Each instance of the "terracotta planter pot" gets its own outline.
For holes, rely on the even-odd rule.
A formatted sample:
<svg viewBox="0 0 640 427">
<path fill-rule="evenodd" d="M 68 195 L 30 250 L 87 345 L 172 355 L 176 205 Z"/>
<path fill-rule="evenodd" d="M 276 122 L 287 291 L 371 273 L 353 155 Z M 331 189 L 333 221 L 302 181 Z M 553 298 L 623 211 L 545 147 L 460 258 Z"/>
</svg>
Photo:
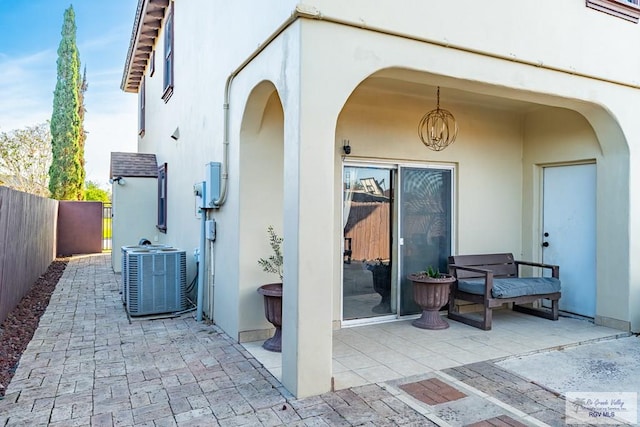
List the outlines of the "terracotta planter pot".
<svg viewBox="0 0 640 427">
<path fill-rule="evenodd" d="M 261 286 L 257 291 L 260 294 L 264 296 L 265 317 L 275 328 L 275 334 L 263 343 L 263 348 L 270 351 L 277 352 L 281 352 L 281 342 L 282 336 L 281 332 L 282 318 L 282 283 L 273 283 Z"/>
<path fill-rule="evenodd" d="M 422 314 L 420 318 L 411 323 L 416 327 L 424 329 L 446 329 L 450 325 L 439 315 L 439 311 L 448 303 L 449 299 L 451 285 L 455 282 L 456 278 L 447 274 L 443 274 L 438 278 L 433 278 L 418 274 L 412 274 L 407 277 L 413 282 L 414 296 L 415 302 L 419 305 L 422 310 Z"/>
</svg>

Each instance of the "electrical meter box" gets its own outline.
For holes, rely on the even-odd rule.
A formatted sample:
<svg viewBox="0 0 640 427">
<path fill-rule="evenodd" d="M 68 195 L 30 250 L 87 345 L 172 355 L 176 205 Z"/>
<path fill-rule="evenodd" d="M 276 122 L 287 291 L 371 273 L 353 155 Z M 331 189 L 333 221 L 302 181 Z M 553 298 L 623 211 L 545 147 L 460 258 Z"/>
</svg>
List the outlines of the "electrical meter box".
<svg viewBox="0 0 640 427">
<path fill-rule="evenodd" d="M 215 201 L 220 199 L 221 183 L 221 163 L 217 162 L 210 162 L 205 165 L 205 208 L 215 208 Z"/>
</svg>

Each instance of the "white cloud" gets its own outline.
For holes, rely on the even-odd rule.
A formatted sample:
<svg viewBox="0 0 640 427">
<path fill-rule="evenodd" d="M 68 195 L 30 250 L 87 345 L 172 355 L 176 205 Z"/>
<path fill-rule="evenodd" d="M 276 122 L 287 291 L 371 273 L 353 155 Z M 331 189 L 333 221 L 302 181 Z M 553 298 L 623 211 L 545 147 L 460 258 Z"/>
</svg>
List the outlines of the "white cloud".
<svg viewBox="0 0 640 427">
<path fill-rule="evenodd" d="M 120 91 L 120 82 L 122 75 L 122 69 L 113 65 L 99 64 L 96 60 L 96 67 L 87 69 L 87 77 L 89 88 L 85 95 L 85 128 L 88 133 L 85 148 L 85 155 L 87 179 L 104 184 L 109 180 L 109 162 L 112 151 L 137 151 L 137 96 Z M 56 65 L 57 53 L 51 49 L 20 57 L 12 57 L 0 54 L 0 130 L 4 132 L 37 124 L 50 119 L 53 102 L 53 93 L 56 82 Z M 87 52 L 99 50 L 114 40 L 114 36 L 110 35 L 82 45 Z"/>
<path fill-rule="evenodd" d="M 123 93 L 123 98 L 119 104 L 119 112 L 104 114 L 86 114 L 85 119 L 85 128 L 88 133 L 85 145 L 86 178 L 102 185 L 109 180 L 110 153 L 116 151 L 137 152 L 137 100 L 136 96 L 128 97 Z"/>
<path fill-rule="evenodd" d="M 87 111 L 85 118 L 85 128 L 88 132 L 85 150 L 86 171 L 87 179 L 104 185 L 108 180 L 110 153 L 114 151 L 137 152 L 137 96 L 122 92 L 119 87 L 123 69 L 112 66 L 96 66 L 96 71 L 86 70 L 89 88 L 85 95 L 85 104 Z M 52 110 L 53 97 L 56 81 L 56 66 L 57 52 L 48 50 L 14 58 L 0 54 L 0 127 L 0 131 L 7 131 L 37 124 L 50 119 Z M 96 47 L 108 42 L 109 38 L 95 40 L 90 46 Z"/>
<path fill-rule="evenodd" d="M 56 52 L 47 50 L 21 57 L 13 58 L 6 55 L 0 55 L 0 92 L 2 96 L 0 103 L 0 127 L 5 131 L 36 124 L 48 119 L 51 114 L 51 109 L 55 84 L 55 68 Z"/>
<path fill-rule="evenodd" d="M 118 0 L 118 6 L 93 0 L 83 1 L 74 6 L 78 28 L 76 38 L 82 67 L 86 67 L 89 87 L 85 95 L 85 105 L 87 109 L 84 126 L 88 132 L 85 153 L 87 179 L 105 184 L 108 179 L 110 155 L 112 151 L 137 151 L 137 96 L 120 91 L 120 85 L 131 34 L 131 28 L 138 0 Z M 0 51 L 0 131 L 4 132 L 41 123 L 51 118 L 54 91 L 56 83 L 57 51 L 60 35 L 59 26 L 62 22 L 62 10 L 70 4 L 51 0 L 43 0 L 37 2 L 21 1 L 8 1 L 17 7 L 10 6 L 7 12 L 15 11 L 16 18 L 23 14 L 41 25 L 18 27 L 26 31 L 6 31 Z M 0 6 L 7 2 L 0 0 Z M 10 17 L 2 15 L 3 20 Z"/>
<path fill-rule="evenodd" d="M 77 44 L 78 50 L 81 56 L 85 53 L 89 53 L 93 51 L 99 51 L 104 48 L 109 47 L 115 42 L 119 41 L 122 37 L 118 35 L 113 33 L 103 35 L 103 36 L 84 41 Z"/>
</svg>

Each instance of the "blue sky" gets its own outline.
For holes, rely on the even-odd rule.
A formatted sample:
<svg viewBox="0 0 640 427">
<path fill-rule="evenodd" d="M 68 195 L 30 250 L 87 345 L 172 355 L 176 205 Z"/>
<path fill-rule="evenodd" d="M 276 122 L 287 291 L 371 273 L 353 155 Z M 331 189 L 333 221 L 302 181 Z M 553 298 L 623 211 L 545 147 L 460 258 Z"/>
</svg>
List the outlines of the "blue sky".
<svg viewBox="0 0 640 427">
<path fill-rule="evenodd" d="M 56 68 L 57 52 L 65 9 L 72 5 L 76 14 L 77 41 L 82 67 L 86 67 L 89 88 L 85 95 L 85 127 L 88 132 L 85 151 L 87 178 L 106 186 L 108 179 L 110 152 L 115 151 L 136 151 L 137 96 L 119 90 L 138 0 L 0 0 L 0 29 L 2 33 L 0 40 L 0 131 L 8 131 L 40 123 L 50 119 L 56 80 Z"/>
</svg>

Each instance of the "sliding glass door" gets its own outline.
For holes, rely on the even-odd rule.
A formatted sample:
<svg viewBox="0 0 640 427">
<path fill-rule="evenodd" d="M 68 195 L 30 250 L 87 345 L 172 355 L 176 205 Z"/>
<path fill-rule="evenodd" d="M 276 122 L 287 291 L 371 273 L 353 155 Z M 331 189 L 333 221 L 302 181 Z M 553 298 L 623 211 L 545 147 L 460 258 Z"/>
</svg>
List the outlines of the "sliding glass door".
<svg viewBox="0 0 640 427">
<path fill-rule="evenodd" d="M 430 266 L 442 272 L 447 272 L 448 257 L 452 252 L 452 169 L 403 167 L 400 171 L 401 175 L 401 190 L 399 194 L 400 246 L 401 267 L 400 282 L 400 304 L 399 315 L 406 315 L 419 313 L 420 309 L 414 301 L 412 282 L 407 279 L 407 275 L 416 272 L 425 270 Z"/>
<path fill-rule="evenodd" d="M 453 170 L 449 168 L 421 167 L 407 167 L 395 165 L 354 165 L 344 167 L 343 182 L 343 292 L 343 320 L 349 321 L 382 317 L 394 318 L 419 313 L 419 307 L 414 303 L 412 283 L 405 278 L 410 273 L 423 270 L 430 266 L 443 272 L 447 271 L 447 259 L 452 249 L 452 206 Z"/>
<path fill-rule="evenodd" d="M 343 271 L 343 320 L 349 320 L 396 314 L 395 293 L 392 277 L 392 269 L 393 265 L 391 253 L 392 235 L 392 188 L 393 170 L 385 167 L 345 166 L 343 178 L 343 224 L 344 234 Z"/>
</svg>

